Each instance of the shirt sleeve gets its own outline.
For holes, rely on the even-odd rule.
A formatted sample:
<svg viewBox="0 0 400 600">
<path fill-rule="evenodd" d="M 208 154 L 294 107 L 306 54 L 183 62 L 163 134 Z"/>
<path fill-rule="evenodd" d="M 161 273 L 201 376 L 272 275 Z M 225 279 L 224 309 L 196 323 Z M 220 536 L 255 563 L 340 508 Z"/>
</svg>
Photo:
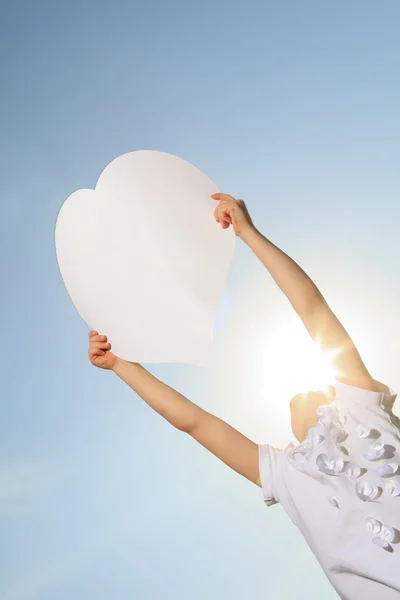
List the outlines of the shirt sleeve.
<svg viewBox="0 0 400 600">
<path fill-rule="evenodd" d="M 267 506 L 271 506 L 279 502 L 276 486 L 277 474 L 277 449 L 268 444 L 258 444 L 259 458 L 259 468 L 260 478 L 264 501 Z"/>
</svg>

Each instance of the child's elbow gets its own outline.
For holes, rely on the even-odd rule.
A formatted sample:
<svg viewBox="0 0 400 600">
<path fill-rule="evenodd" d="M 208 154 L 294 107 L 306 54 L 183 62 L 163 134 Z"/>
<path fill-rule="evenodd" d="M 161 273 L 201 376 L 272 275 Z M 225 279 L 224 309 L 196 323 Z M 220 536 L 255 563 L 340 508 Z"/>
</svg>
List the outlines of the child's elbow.
<svg viewBox="0 0 400 600">
<path fill-rule="evenodd" d="M 176 429 L 182 432 L 187 434 L 192 435 L 193 429 L 194 431 L 193 424 L 190 422 L 180 422 L 180 421 L 174 425 Z"/>
<path fill-rule="evenodd" d="M 199 420 L 197 415 L 179 415 L 179 417 L 172 423 L 176 429 L 180 431 L 189 435 L 193 436 L 198 428 L 199 424 Z"/>
<path fill-rule="evenodd" d="M 182 420 L 180 424 L 177 428 L 181 431 L 195 438 L 198 434 L 199 430 L 203 428 L 204 418 L 205 412 L 197 406 L 195 406 L 186 417 Z"/>
</svg>

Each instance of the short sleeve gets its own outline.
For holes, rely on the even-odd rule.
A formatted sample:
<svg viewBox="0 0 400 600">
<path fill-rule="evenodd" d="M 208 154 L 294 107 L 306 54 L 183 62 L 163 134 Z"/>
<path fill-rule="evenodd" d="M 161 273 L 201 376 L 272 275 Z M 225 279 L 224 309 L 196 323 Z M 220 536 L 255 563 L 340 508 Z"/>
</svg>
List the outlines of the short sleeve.
<svg viewBox="0 0 400 600">
<path fill-rule="evenodd" d="M 259 467 L 260 479 L 264 501 L 267 506 L 270 506 L 278 503 L 279 499 L 277 493 L 277 456 L 278 450 L 269 444 L 258 444 L 259 460 Z"/>
</svg>

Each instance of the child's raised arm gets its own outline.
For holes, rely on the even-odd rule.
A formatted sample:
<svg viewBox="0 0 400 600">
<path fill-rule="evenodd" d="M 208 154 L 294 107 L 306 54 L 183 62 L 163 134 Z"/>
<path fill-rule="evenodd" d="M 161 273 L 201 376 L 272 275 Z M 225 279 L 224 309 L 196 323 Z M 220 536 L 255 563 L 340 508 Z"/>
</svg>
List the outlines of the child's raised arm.
<svg viewBox="0 0 400 600">
<path fill-rule="evenodd" d="M 337 379 L 347 384 L 366 389 L 376 390 L 375 382 L 365 366 L 350 336 L 328 305 L 324 297 L 314 283 L 295 261 L 257 231 L 248 231 L 243 239 L 260 259 L 266 267 L 280 288 L 285 294 L 302 321 L 308 332 L 313 339 L 318 340 L 322 348 L 334 352 L 332 362 L 337 372 Z"/>
<path fill-rule="evenodd" d="M 259 471 L 259 463 L 258 446 L 234 428 L 219 418 L 205 411 L 172 388 L 159 380 L 139 364 L 126 361 L 115 356 L 111 351 L 111 345 L 108 341 L 106 336 L 101 336 L 94 330 L 89 336 L 90 340 L 89 357 L 93 365 L 102 368 L 111 370 L 128 385 L 152 408 L 177 429 L 188 434 L 232 469 L 259 486 L 261 486 Z"/>
<path fill-rule="evenodd" d="M 215 212 L 215 217 L 225 230 L 231 223 L 236 234 L 251 248 L 267 269 L 277 284 L 286 296 L 313 339 L 318 339 L 323 349 L 335 351 L 333 362 L 338 374 L 338 380 L 353 386 L 377 391 L 377 385 L 366 368 L 351 338 L 330 308 L 316 285 L 297 263 L 265 237 L 254 227 L 243 201 L 237 200 L 225 194 L 214 194 L 213 199 L 220 201 Z"/>
<path fill-rule="evenodd" d="M 258 448 L 256 444 L 221 419 L 205 411 L 175 390 L 155 377 L 139 364 L 133 363 L 118 359 L 113 370 L 125 382 L 152 408 L 177 429 L 190 435 L 218 458 L 231 468 L 254 483 L 260 486 L 258 459 Z"/>
</svg>

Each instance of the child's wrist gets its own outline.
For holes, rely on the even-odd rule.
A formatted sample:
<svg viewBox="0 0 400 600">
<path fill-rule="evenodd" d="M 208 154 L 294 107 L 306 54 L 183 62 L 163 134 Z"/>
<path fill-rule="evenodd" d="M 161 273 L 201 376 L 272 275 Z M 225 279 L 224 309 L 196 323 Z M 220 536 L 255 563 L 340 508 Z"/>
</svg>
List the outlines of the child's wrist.
<svg viewBox="0 0 400 600">
<path fill-rule="evenodd" d="M 245 244 L 250 245 L 252 240 L 257 236 L 259 232 L 258 231 L 254 225 L 250 226 L 244 230 L 240 237 Z"/>
<path fill-rule="evenodd" d="M 112 369 L 116 374 L 120 373 L 123 368 L 129 366 L 131 369 L 134 368 L 142 370 L 143 368 L 139 363 L 131 362 L 126 360 L 119 357 L 116 357 L 116 359 Z"/>
<path fill-rule="evenodd" d="M 118 357 L 116 357 L 116 359 L 112 368 L 112 371 L 117 374 L 121 372 L 121 367 L 122 369 L 125 362 L 126 364 L 126 361 L 125 360 Z"/>
</svg>

